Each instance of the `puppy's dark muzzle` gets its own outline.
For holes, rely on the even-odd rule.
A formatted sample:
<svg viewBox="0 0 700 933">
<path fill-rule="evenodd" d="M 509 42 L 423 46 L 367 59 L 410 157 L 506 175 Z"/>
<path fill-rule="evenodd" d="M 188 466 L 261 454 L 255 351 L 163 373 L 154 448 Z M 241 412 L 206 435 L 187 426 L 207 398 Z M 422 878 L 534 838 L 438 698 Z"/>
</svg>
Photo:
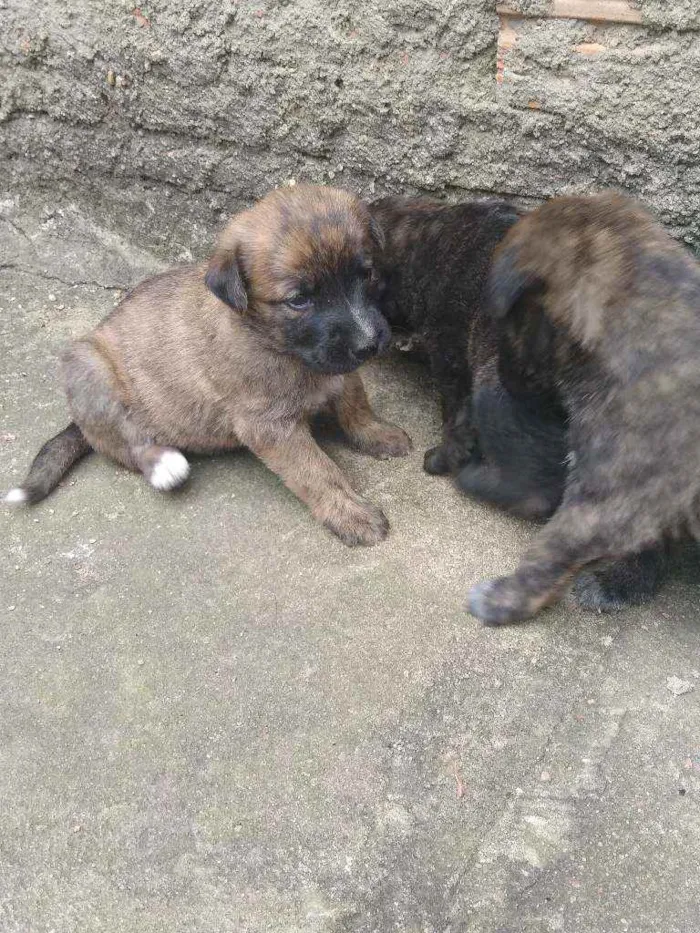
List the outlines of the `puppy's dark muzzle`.
<svg viewBox="0 0 700 933">
<path fill-rule="evenodd" d="M 300 356 L 307 366 L 316 371 L 331 374 L 343 374 L 355 370 L 372 357 L 384 353 L 390 345 L 391 331 L 386 319 L 374 308 L 370 306 L 357 315 L 348 315 L 345 310 L 333 320 L 331 315 L 319 315 L 313 325 L 306 321 L 288 323 L 288 348 Z"/>
<path fill-rule="evenodd" d="M 354 358 L 358 363 L 362 363 L 374 356 L 377 355 L 378 347 L 378 343 L 373 343 L 362 347 L 353 349 L 352 354 Z"/>
<path fill-rule="evenodd" d="M 377 355 L 381 355 L 387 351 L 391 341 L 391 331 L 389 325 L 383 317 L 378 316 L 375 324 L 374 333 L 364 341 L 357 343 L 351 347 L 352 356 L 357 360 L 359 364 Z"/>
<path fill-rule="evenodd" d="M 352 355 L 360 364 L 367 360 L 384 352 L 388 344 L 384 341 L 378 338 L 371 341 L 366 344 L 352 349 Z"/>
</svg>

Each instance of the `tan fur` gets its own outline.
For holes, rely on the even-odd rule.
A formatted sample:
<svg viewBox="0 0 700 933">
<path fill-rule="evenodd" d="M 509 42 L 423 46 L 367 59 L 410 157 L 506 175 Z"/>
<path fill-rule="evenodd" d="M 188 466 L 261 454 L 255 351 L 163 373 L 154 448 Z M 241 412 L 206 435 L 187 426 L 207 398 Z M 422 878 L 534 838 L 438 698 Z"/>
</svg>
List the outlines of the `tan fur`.
<svg viewBox="0 0 700 933">
<path fill-rule="evenodd" d="M 310 508 L 313 514 L 347 544 L 373 544 L 385 537 L 389 525 L 381 511 L 356 494 L 338 467 L 317 445 L 308 426 L 311 416 L 326 409 L 333 410 L 352 445 L 376 457 L 403 456 L 410 450 L 410 438 L 399 428 L 380 422 L 371 410 L 358 373 L 337 374 L 314 371 L 287 347 L 285 326 L 295 313 L 282 305 L 289 294 L 316 274 L 332 275 L 369 251 L 369 217 L 365 207 L 347 192 L 311 187 L 273 192 L 255 206 L 234 218 L 221 236 L 210 262 L 174 269 L 140 284 L 90 335 L 72 344 L 64 358 L 65 385 L 75 422 L 94 449 L 148 475 L 165 447 L 201 453 L 247 446 Z M 205 275 L 230 275 L 232 292 L 241 297 L 238 308 L 217 298 L 207 286 Z"/>
</svg>

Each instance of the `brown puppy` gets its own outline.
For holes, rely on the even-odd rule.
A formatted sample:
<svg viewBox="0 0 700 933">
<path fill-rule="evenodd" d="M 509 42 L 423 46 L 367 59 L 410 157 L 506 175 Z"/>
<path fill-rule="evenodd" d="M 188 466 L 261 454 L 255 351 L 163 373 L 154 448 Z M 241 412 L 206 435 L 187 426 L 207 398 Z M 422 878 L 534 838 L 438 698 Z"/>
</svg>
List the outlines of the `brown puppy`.
<svg viewBox="0 0 700 933">
<path fill-rule="evenodd" d="M 35 502 L 47 495 L 74 462 L 92 448 L 143 474 L 156 489 L 174 489 L 186 480 L 190 468 L 180 449 L 199 453 L 248 446 L 310 508 L 314 516 L 349 545 L 377 543 L 386 536 L 389 524 L 381 511 L 360 497 L 312 437 L 308 421 L 315 413 L 331 409 L 352 446 L 375 457 L 404 456 L 411 449 L 410 438 L 399 428 L 379 421 L 368 402 L 356 367 L 389 344 L 390 329 L 375 305 L 371 257 L 373 226 L 366 206 L 346 192 L 310 186 L 275 191 L 229 223 L 210 262 L 174 269 L 142 283 L 88 336 L 71 344 L 62 362 L 73 423 L 41 449 L 24 484 L 5 496 L 8 502 Z"/>
<path fill-rule="evenodd" d="M 524 619 L 560 597 L 575 572 L 602 559 L 629 559 L 686 530 L 698 538 L 700 527 L 700 267 L 641 207 L 621 196 L 609 193 L 594 197 L 566 197 L 553 200 L 520 220 L 509 232 L 496 253 L 491 274 L 491 313 L 500 321 L 514 362 L 524 371 L 551 372 L 568 415 L 570 462 L 562 504 L 511 575 L 479 584 L 470 592 L 469 611 L 491 626 Z"/>
</svg>

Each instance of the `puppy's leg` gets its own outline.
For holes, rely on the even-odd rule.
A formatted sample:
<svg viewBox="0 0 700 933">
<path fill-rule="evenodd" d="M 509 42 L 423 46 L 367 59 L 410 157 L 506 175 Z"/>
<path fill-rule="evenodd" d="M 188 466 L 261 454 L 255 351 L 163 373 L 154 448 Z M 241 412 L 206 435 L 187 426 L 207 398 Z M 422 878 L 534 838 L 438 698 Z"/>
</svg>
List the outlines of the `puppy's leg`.
<svg viewBox="0 0 700 933">
<path fill-rule="evenodd" d="M 342 395 L 334 405 L 339 424 L 352 446 L 364 453 L 380 459 L 406 456 L 412 448 L 411 438 L 399 427 L 380 420 L 373 411 L 367 398 L 360 375 L 356 372 L 345 376 Z"/>
<path fill-rule="evenodd" d="M 668 565 L 666 548 L 662 545 L 644 550 L 617 561 L 580 573 L 575 582 L 573 589 L 574 598 L 581 607 L 605 613 L 618 611 L 628 606 L 648 602 L 658 593 L 666 577 Z"/>
<path fill-rule="evenodd" d="M 426 451 L 423 463 L 424 470 L 431 475 L 455 474 L 478 453 L 477 433 L 473 425 L 471 392 L 472 388 L 472 376 L 466 360 L 462 355 L 441 348 L 440 352 L 433 352 L 430 357 L 431 372 L 440 392 L 442 420 L 442 443 Z"/>
<path fill-rule="evenodd" d="M 517 569 L 512 575 L 479 583 L 470 591 L 468 605 L 469 611 L 487 625 L 499 625 L 522 620 L 534 615 L 538 610 L 560 598 L 571 578 L 583 565 L 606 557 L 611 551 L 611 542 L 630 540 L 631 536 L 610 525 L 606 516 L 615 514 L 614 503 L 597 503 L 593 505 L 564 505 L 555 515 L 526 552 Z"/>
<path fill-rule="evenodd" d="M 447 475 L 450 471 L 449 441 L 456 412 L 451 411 L 449 400 L 441 393 L 440 398 L 442 422 L 442 440 L 440 444 L 426 450 L 423 461 L 423 470 L 430 475 Z"/>
<path fill-rule="evenodd" d="M 182 485 L 189 475 L 189 465 L 185 457 L 176 449 L 155 444 L 145 431 L 135 424 L 126 405 L 121 401 L 117 376 L 109 361 L 89 339 L 74 342 L 65 355 L 63 362 L 67 396 L 75 420 L 85 437 L 95 449 L 130 469 L 140 471 L 155 489 L 170 490 Z"/>
<path fill-rule="evenodd" d="M 424 455 L 423 468 L 425 472 L 431 475 L 447 475 L 450 471 L 449 462 L 446 448 L 444 444 L 440 444 L 427 450 Z"/>
<path fill-rule="evenodd" d="M 317 445 L 307 425 L 299 424 L 289 434 L 274 441 L 246 435 L 243 429 L 239 437 L 285 484 L 300 500 L 307 504 L 314 516 L 349 546 L 375 544 L 384 539 L 388 532 L 389 524 L 382 511 L 356 494 L 340 469 Z"/>
<path fill-rule="evenodd" d="M 567 426 L 563 416 L 547 397 L 531 395 L 513 396 L 499 384 L 485 384 L 474 393 L 473 406 L 474 421 L 483 458 L 488 467 L 480 467 L 472 460 L 457 476 L 457 484 L 468 494 L 492 503 L 521 517 L 535 520 L 548 518 L 556 511 L 563 497 L 567 475 L 568 449 Z"/>
<path fill-rule="evenodd" d="M 425 452 L 423 465 L 425 472 L 435 475 L 455 474 L 473 460 L 479 458 L 479 446 L 477 433 L 472 423 L 470 408 L 471 404 L 468 398 L 459 412 L 444 423 L 442 431 L 443 439 L 441 444 Z"/>
</svg>

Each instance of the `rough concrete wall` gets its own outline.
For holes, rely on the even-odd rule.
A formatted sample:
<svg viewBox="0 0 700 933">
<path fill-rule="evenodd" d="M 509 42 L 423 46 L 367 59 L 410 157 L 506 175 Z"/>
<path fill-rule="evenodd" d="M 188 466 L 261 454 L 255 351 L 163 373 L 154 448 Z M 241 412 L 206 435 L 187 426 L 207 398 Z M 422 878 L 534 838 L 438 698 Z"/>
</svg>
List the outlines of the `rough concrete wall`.
<svg viewBox="0 0 700 933">
<path fill-rule="evenodd" d="M 603 186 L 622 187 L 653 205 L 663 220 L 697 249 L 700 245 L 698 210 L 700 206 L 700 42 L 697 30 L 680 31 L 566 19 L 506 18 L 500 34 L 508 33 L 503 58 L 502 105 L 505 111 L 521 115 L 519 144 L 509 157 L 509 169 L 519 181 L 527 179 L 533 192 L 544 195 Z"/>
<path fill-rule="evenodd" d="M 648 25 L 633 26 L 538 18 L 548 11 L 546 2 L 510 3 L 521 16 L 499 18 L 490 0 L 330 0 L 212 2 L 157 0 L 141 7 L 86 0 L 70 4 L 55 0 L 31 7 L 23 0 L 0 0 L 0 141 L 5 184 L 26 199 L 79 202 L 140 243 L 170 256 L 202 251 L 223 216 L 288 178 L 338 183 L 368 194 L 388 191 L 426 191 L 455 198 L 476 192 L 537 198 L 564 191 L 621 185 L 651 203 L 678 234 L 700 248 L 700 57 L 698 2 L 668 5 L 652 0 L 638 4 Z"/>
<path fill-rule="evenodd" d="M 499 8 L 509 8 L 531 17 L 544 17 L 556 13 L 556 8 L 577 6 L 595 8 L 599 12 L 607 7 L 611 10 L 627 8 L 630 12 L 637 11 L 641 22 L 649 26 L 683 30 L 700 29 L 700 5 L 697 0 L 502 0 L 498 4 Z"/>
</svg>

